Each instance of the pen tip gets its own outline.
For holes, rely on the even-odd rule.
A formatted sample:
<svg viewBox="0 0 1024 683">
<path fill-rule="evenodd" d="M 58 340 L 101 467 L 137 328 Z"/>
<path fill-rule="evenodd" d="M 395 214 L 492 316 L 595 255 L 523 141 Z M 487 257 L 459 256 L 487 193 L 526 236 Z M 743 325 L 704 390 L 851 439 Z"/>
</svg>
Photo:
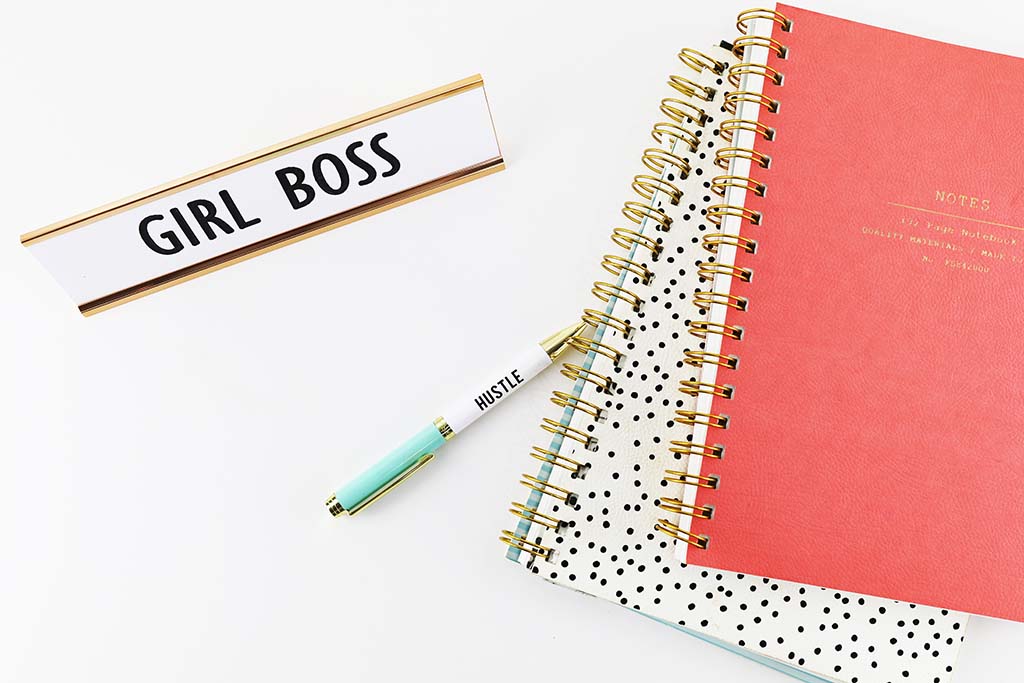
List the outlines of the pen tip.
<svg viewBox="0 0 1024 683">
<path fill-rule="evenodd" d="M 326 507 L 333 517 L 337 517 L 348 514 L 348 511 L 339 503 L 333 494 L 326 502 Z"/>
<path fill-rule="evenodd" d="M 581 322 L 565 328 L 545 339 L 540 342 L 540 345 L 553 361 L 568 348 L 570 339 L 583 333 L 587 327 L 587 323 Z"/>
</svg>

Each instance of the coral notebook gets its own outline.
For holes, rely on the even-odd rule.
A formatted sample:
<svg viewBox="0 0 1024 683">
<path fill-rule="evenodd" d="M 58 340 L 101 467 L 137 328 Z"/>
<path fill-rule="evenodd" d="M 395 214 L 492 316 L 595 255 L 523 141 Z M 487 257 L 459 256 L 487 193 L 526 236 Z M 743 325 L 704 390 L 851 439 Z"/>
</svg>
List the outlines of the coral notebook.
<svg viewBox="0 0 1024 683">
<path fill-rule="evenodd" d="M 851 414 L 875 441 L 868 460 L 823 464 L 836 482 L 801 481 L 807 461 L 768 449 L 768 439 L 736 447 L 728 430 L 704 443 L 707 422 L 698 413 L 729 412 L 729 404 L 745 400 L 744 386 L 722 369 L 718 386 L 710 372 L 729 359 L 711 350 L 724 332 L 754 340 L 755 328 L 741 335 L 743 312 L 731 310 L 723 323 L 720 301 L 734 301 L 711 286 L 750 276 L 750 312 L 759 310 L 753 288 L 777 282 L 755 262 L 783 258 L 782 272 L 801 282 L 775 308 L 791 305 L 810 321 L 843 289 L 832 281 L 849 277 L 868 302 L 872 292 L 859 289 L 868 277 L 848 251 L 860 244 L 871 255 L 895 242 L 855 232 L 832 274 L 810 263 L 843 237 L 840 219 L 789 228 L 801 242 L 780 255 L 770 242 L 754 246 L 769 231 L 787 229 L 764 207 L 745 208 L 739 189 L 778 199 L 770 176 L 787 161 L 784 152 L 751 178 L 739 166 L 755 155 L 747 136 L 764 134 L 779 146 L 805 133 L 827 145 L 788 161 L 809 171 L 799 173 L 804 202 L 784 208 L 799 218 L 806 207 L 830 204 L 830 168 L 850 163 L 853 172 L 872 176 L 842 154 L 857 147 L 835 115 L 806 117 L 795 130 L 770 130 L 746 109 L 762 102 L 784 116 L 788 104 L 763 100 L 755 76 L 771 73 L 744 37 L 704 50 L 682 49 L 659 90 L 652 87 L 648 111 L 657 112 L 648 137 L 638 141 L 635 165 L 628 177 L 631 185 L 608 239 L 594 239 L 596 278 L 581 317 L 590 329 L 571 340 L 580 355 L 567 358 L 543 418 L 512 506 L 510 523 L 500 534 L 508 558 L 548 581 L 619 604 L 806 682 L 883 683 L 900 680 L 949 683 L 969 618 L 960 612 L 844 590 L 830 584 L 847 567 L 846 550 L 867 541 L 913 566 L 917 557 L 897 541 L 864 529 L 841 508 L 883 505 L 871 490 L 841 493 L 845 467 L 875 469 L 868 476 L 880 479 L 881 445 L 899 434 L 876 432 L 873 418 Z M 758 532 L 763 518 L 755 507 L 761 494 L 786 504 L 792 494 L 809 510 L 780 516 L 781 524 L 815 515 L 841 517 L 841 528 L 799 550 L 783 547 L 772 567 L 743 567 L 761 561 L 760 549 L 776 540 L 769 534 L 755 543 L 718 537 L 715 525 L 723 519 Z M 750 373 L 793 372 L 786 393 L 825 395 L 831 383 L 868 391 L 880 381 L 872 368 L 857 380 L 833 371 L 807 376 L 797 355 L 815 353 L 814 339 L 787 339 L 785 326 L 771 331 L 793 347 L 759 365 L 752 359 Z M 875 59 L 865 47 L 860 55 L 837 54 L 843 70 L 833 75 L 840 90 L 848 72 L 864 79 Z M 775 413 L 779 429 L 798 428 L 782 393 L 771 400 L 758 396 L 751 409 Z M 813 554 L 837 564 L 833 574 L 782 581 Z M 855 312 L 884 320 L 912 300 L 888 298 Z M 741 33 L 751 26 L 788 20 L 769 10 L 747 10 L 738 17 Z M 729 571 L 697 566 L 720 547 L 740 569 Z M 764 210 L 762 224 L 735 232 L 734 217 Z M 748 470 L 753 489 L 731 485 L 726 466 Z M 664 654 L 680 668 L 697 654 L 681 646 Z M 777 467 L 778 481 L 758 487 L 761 466 Z M 800 75 L 779 77 L 778 100 L 790 85 L 799 90 Z M 749 264 L 730 264 L 735 247 L 753 250 Z M 900 343 L 884 323 L 875 323 L 884 342 Z M 675 555 L 674 544 L 692 549 L 685 565 Z M 875 136 L 887 140 L 899 133 L 881 129 L 883 117 Z M 888 109 L 915 98 L 890 96 Z M 948 538 L 949 555 L 957 553 L 959 538 Z M 791 33 L 800 32 L 804 13 L 798 14 Z M 696 519 L 707 526 L 691 531 L 686 524 Z M 828 100 L 810 102 L 828 113 Z M 817 528 L 795 530 L 810 537 Z M 830 56 L 821 69 L 835 69 Z M 831 420 L 847 421 L 838 410 Z"/>
<path fill-rule="evenodd" d="M 1024 60 L 927 40 L 782 5 L 751 23 L 737 42 L 749 67 L 733 98 L 741 125 L 728 151 L 730 186 L 721 205 L 709 209 L 726 234 L 756 241 L 756 250 L 724 248 L 713 282 L 695 297 L 699 308 L 709 310 L 711 327 L 701 380 L 710 392 L 684 418 L 696 424 L 696 442 L 724 446 L 724 458 L 691 458 L 687 472 L 691 483 L 682 500 L 700 511 L 675 523 L 686 562 L 1024 622 L 1024 385 L 1022 287 L 1024 280 Z"/>
</svg>

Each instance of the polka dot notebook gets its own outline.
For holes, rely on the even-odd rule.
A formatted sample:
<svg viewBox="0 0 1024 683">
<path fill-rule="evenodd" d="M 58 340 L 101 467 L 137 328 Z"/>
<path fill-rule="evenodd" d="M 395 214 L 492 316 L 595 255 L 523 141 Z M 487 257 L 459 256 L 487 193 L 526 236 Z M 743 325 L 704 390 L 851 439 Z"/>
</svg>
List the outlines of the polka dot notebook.
<svg viewBox="0 0 1024 683">
<path fill-rule="evenodd" d="M 756 241 L 722 231 L 724 195 L 735 186 L 762 195 L 766 188 L 734 170 L 736 158 L 750 155 L 734 143 L 742 133 L 774 134 L 755 120 L 740 118 L 743 77 L 752 72 L 770 76 L 763 66 L 737 57 L 729 43 L 704 52 L 684 49 L 660 107 L 662 118 L 652 128 L 653 143 L 642 152 L 641 167 L 622 211 L 629 227 L 615 228 L 584 318 L 594 335 L 580 343 L 589 353 L 563 365 L 564 384 L 551 396 L 557 409 L 542 421 L 544 440 L 531 453 L 538 467 L 521 476 L 526 495 L 513 504 L 514 525 L 502 533 L 508 557 L 546 580 L 620 604 L 804 681 L 880 682 L 907 681 L 949 682 L 968 620 L 964 614 L 852 593 L 683 564 L 677 558 L 676 544 L 701 544 L 702 539 L 689 533 L 687 520 L 713 516 L 710 506 L 696 506 L 688 489 L 716 486 L 712 467 L 692 475 L 692 458 L 713 462 L 724 455 L 723 445 L 694 438 L 693 413 L 701 396 L 730 394 L 732 387 L 701 380 L 704 367 L 733 362 L 705 348 L 712 335 L 741 335 L 740 329 L 709 319 L 710 281 L 717 276 L 746 277 L 744 272 L 718 259 L 727 248 L 756 254 Z M 774 14 L 763 10 L 753 13 L 760 18 Z M 740 24 L 754 17 L 745 12 Z"/>
</svg>

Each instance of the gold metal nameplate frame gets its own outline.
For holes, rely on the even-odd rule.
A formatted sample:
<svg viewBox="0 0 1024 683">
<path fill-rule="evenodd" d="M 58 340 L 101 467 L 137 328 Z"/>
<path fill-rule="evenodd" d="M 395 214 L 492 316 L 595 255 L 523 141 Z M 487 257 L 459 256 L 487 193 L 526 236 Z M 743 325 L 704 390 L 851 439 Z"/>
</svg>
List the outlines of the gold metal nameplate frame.
<svg viewBox="0 0 1024 683">
<path fill-rule="evenodd" d="M 93 314 L 263 253 L 436 192 L 504 169 L 481 77 L 476 75 L 318 130 L 23 235 L 21 240 L 67 291 L 84 315 Z"/>
</svg>

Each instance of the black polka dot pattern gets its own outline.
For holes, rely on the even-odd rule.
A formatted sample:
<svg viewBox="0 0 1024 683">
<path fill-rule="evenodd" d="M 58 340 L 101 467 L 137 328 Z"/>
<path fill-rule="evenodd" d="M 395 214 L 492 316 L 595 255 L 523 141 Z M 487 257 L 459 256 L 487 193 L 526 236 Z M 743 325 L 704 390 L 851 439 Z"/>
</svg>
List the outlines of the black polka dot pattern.
<svg viewBox="0 0 1024 683">
<path fill-rule="evenodd" d="M 673 441 L 688 443 L 693 429 L 673 421 L 677 410 L 694 410 L 696 399 L 679 391 L 680 380 L 698 381 L 699 369 L 684 363 L 684 352 L 702 350 L 700 340 L 687 333 L 688 323 L 704 314 L 690 303 L 694 292 L 708 286 L 697 275 L 697 263 L 715 258 L 700 245 L 700 237 L 717 228 L 706 219 L 708 205 L 716 199 L 709 190 L 711 177 L 725 173 L 712 165 L 724 99 L 723 79 L 706 68 L 699 76 L 682 65 L 676 73 L 716 91 L 712 102 L 690 99 L 710 116 L 703 127 L 687 122 L 701 143 L 694 153 L 684 144 L 662 147 L 686 158 L 693 170 L 685 179 L 669 164 L 660 176 L 683 191 L 677 205 L 664 193 L 655 193 L 649 205 L 672 220 L 669 231 L 657 230 L 650 219 L 641 231 L 656 240 L 661 251 L 656 260 L 649 248 L 615 252 L 640 263 L 655 274 L 648 284 L 630 275 L 620 284 L 644 300 L 639 312 L 621 298 L 610 313 L 633 327 L 631 339 L 608 326 L 599 340 L 624 354 L 619 364 L 598 355 L 590 369 L 615 381 L 609 393 L 591 383 L 577 382 L 581 398 L 600 408 L 607 418 L 600 421 L 581 410 L 572 412 L 569 424 L 596 441 L 591 451 L 575 440 L 536 443 L 588 466 L 582 473 L 551 466 L 537 475 L 574 495 L 566 501 L 543 495 L 538 511 L 561 522 L 556 530 L 533 523 L 528 539 L 553 551 L 546 560 L 523 554 L 520 561 L 540 577 L 614 602 L 712 638 L 832 680 L 852 682 L 948 681 L 967 623 L 963 614 L 769 579 L 685 565 L 676 560 L 672 539 L 653 530 L 659 518 L 682 524 L 678 516 L 658 507 L 659 499 L 683 497 L 682 487 L 664 481 L 665 469 L 687 470 L 686 456 L 671 451 Z M 718 60 L 730 63 L 735 59 L 723 48 L 706 52 Z M 605 310 L 605 304 L 588 300 L 585 306 Z M 713 473 L 713 460 L 706 460 L 701 471 Z M 612 282 L 602 270 L 599 279 Z"/>
</svg>

